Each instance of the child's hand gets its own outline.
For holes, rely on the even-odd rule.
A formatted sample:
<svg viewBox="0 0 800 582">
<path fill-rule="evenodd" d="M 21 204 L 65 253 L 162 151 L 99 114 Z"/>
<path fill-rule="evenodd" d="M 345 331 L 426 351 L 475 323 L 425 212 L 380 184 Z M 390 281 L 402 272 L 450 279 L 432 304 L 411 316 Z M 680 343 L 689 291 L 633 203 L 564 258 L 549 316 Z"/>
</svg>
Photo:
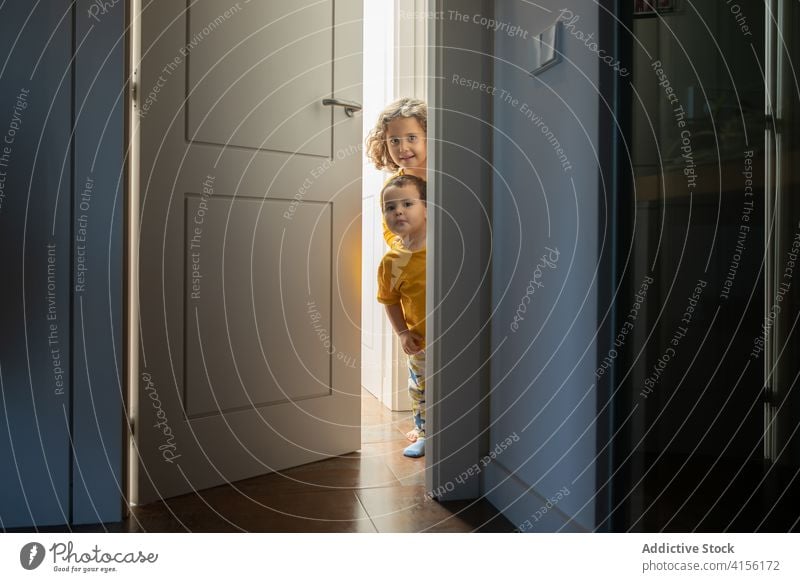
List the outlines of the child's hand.
<svg viewBox="0 0 800 582">
<path fill-rule="evenodd" d="M 403 351 L 408 355 L 412 355 L 422 351 L 423 343 L 423 337 L 416 333 L 411 331 L 406 331 L 398 335 L 399 337 Z"/>
</svg>

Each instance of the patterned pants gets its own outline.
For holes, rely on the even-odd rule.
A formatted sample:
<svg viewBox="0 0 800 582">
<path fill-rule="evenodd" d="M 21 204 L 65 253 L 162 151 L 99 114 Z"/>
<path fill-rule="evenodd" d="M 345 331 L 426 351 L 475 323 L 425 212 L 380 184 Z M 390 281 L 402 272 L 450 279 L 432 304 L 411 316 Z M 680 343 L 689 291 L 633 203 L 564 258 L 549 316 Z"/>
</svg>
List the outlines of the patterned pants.
<svg viewBox="0 0 800 582">
<path fill-rule="evenodd" d="M 425 352 L 422 351 L 416 354 L 408 356 L 409 378 L 408 387 L 412 405 L 412 418 L 416 429 L 421 437 L 425 437 Z"/>
</svg>

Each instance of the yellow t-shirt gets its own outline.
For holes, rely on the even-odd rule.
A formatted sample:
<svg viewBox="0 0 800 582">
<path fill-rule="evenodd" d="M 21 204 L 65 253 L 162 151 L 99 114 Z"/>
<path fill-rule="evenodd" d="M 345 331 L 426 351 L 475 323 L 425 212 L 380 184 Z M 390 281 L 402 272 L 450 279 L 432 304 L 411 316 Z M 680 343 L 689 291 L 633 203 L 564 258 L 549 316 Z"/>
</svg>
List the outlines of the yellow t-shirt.
<svg viewBox="0 0 800 582">
<path fill-rule="evenodd" d="M 425 312 L 426 262 L 426 249 L 411 252 L 403 248 L 393 248 L 384 255 L 378 270 L 378 291 L 377 298 L 380 303 L 390 305 L 400 303 L 403 311 L 404 319 L 409 329 L 425 338 Z"/>
</svg>

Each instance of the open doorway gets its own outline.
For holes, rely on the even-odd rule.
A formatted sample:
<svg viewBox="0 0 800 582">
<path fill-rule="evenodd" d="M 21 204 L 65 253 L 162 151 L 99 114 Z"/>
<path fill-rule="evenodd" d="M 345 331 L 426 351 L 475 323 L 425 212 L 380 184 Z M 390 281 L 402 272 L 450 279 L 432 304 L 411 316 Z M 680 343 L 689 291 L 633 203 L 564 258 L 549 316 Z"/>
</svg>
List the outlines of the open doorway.
<svg viewBox="0 0 800 582">
<path fill-rule="evenodd" d="M 224 514 L 227 521 L 251 530 L 309 529 L 367 530 L 390 498 L 408 508 L 425 501 L 425 461 L 411 462 L 397 453 L 382 454 L 402 444 L 375 434 L 387 430 L 402 440 L 403 407 L 405 366 L 401 367 L 382 312 L 366 325 L 377 329 L 379 376 L 390 376 L 389 397 L 366 381 L 381 398 L 363 399 L 370 452 L 362 449 L 362 371 L 341 354 L 358 353 L 361 345 L 361 306 L 375 306 L 373 289 L 360 289 L 360 270 L 372 282 L 378 260 L 361 262 L 362 248 L 376 258 L 385 251 L 382 239 L 361 247 L 361 210 L 375 233 L 381 221 L 375 197 L 384 178 L 373 173 L 365 195 L 362 189 L 364 123 L 371 124 L 385 103 L 400 95 L 424 96 L 426 55 L 424 2 L 368 2 L 369 9 L 384 9 L 368 27 L 368 48 L 364 52 L 361 3 L 306 3 L 296 6 L 248 4 L 221 14 L 213 2 L 198 1 L 188 7 L 149 4 L 142 14 L 139 119 L 141 150 L 139 207 L 131 213 L 139 216 L 138 251 L 138 322 L 130 327 L 140 331 L 133 375 L 139 404 L 134 458 L 139 470 L 135 485 L 140 506 L 161 504 L 182 515 L 187 507 Z M 367 111 L 355 115 L 344 105 L 363 102 L 362 83 L 379 89 L 368 94 Z M 190 529 L 226 528 L 214 517 L 207 523 L 189 523 Z M 270 513 L 277 508 L 291 515 L 291 524 L 277 523 Z M 246 503 L 260 518 L 238 515 L 238 503 Z M 371 63 L 363 76 L 365 52 Z M 148 519 L 144 507 L 136 517 Z"/>
<path fill-rule="evenodd" d="M 363 117 L 363 138 L 365 139 L 383 108 L 389 103 L 400 97 L 409 97 L 426 100 L 427 92 L 426 55 L 427 19 L 408 17 L 413 14 L 425 14 L 425 2 L 385 0 L 364 3 Z M 405 360 L 386 318 L 383 307 L 375 299 L 377 292 L 376 269 L 386 249 L 386 245 L 382 235 L 382 214 L 380 210 L 379 193 L 389 173 L 377 170 L 364 155 L 362 175 L 362 329 L 361 341 L 362 387 L 383 406 L 391 411 L 407 411 L 412 408 L 406 387 L 406 373 Z"/>
<path fill-rule="evenodd" d="M 383 230 L 383 215 L 380 206 L 380 192 L 390 173 L 376 169 L 365 154 L 362 175 L 362 312 L 361 352 L 362 414 L 362 455 L 378 457 L 403 483 L 424 485 L 425 460 L 421 458 L 411 459 L 403 456 L 403 449 L 409 444 L 404 435 L 414 427 L 410 417 L 412 405 L 408 390 L 408 372 L 405 356 L 387 318 L 384 307 L 375 299 L 378 294 L 376 271 L 387 248 Z M 427 100 L 427 18 L 414 17 L 427 14 L 425 1 L 378 0 L 364 4 L 363 118 L 363 137 L 365 141 L 387 103 L 406 97 Z"/>
</svg>

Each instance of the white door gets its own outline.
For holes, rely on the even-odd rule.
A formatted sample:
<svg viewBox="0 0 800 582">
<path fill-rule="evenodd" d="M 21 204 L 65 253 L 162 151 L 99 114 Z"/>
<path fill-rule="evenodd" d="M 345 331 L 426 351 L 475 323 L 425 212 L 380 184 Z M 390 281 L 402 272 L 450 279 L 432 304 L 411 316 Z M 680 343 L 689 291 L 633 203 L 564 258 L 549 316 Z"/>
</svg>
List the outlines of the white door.
<svg viewBox="0 0 800 582">
<path fill-rule="evenodd" d="M 143 503 L 356 450 L 360 447 L 360 186 L 362 154 L 360 113 L 350 117 L 341 106 L 322 105 L 323 98 L 361 102 L 361 0 L 322 0 L 218 2 L 148 2 L 142 14 L 139 113 L 141 140 L 139 266 L 139 362 L 138 417 L 135 429 L 138 464 L 138 503 Z"/>
</svg>

